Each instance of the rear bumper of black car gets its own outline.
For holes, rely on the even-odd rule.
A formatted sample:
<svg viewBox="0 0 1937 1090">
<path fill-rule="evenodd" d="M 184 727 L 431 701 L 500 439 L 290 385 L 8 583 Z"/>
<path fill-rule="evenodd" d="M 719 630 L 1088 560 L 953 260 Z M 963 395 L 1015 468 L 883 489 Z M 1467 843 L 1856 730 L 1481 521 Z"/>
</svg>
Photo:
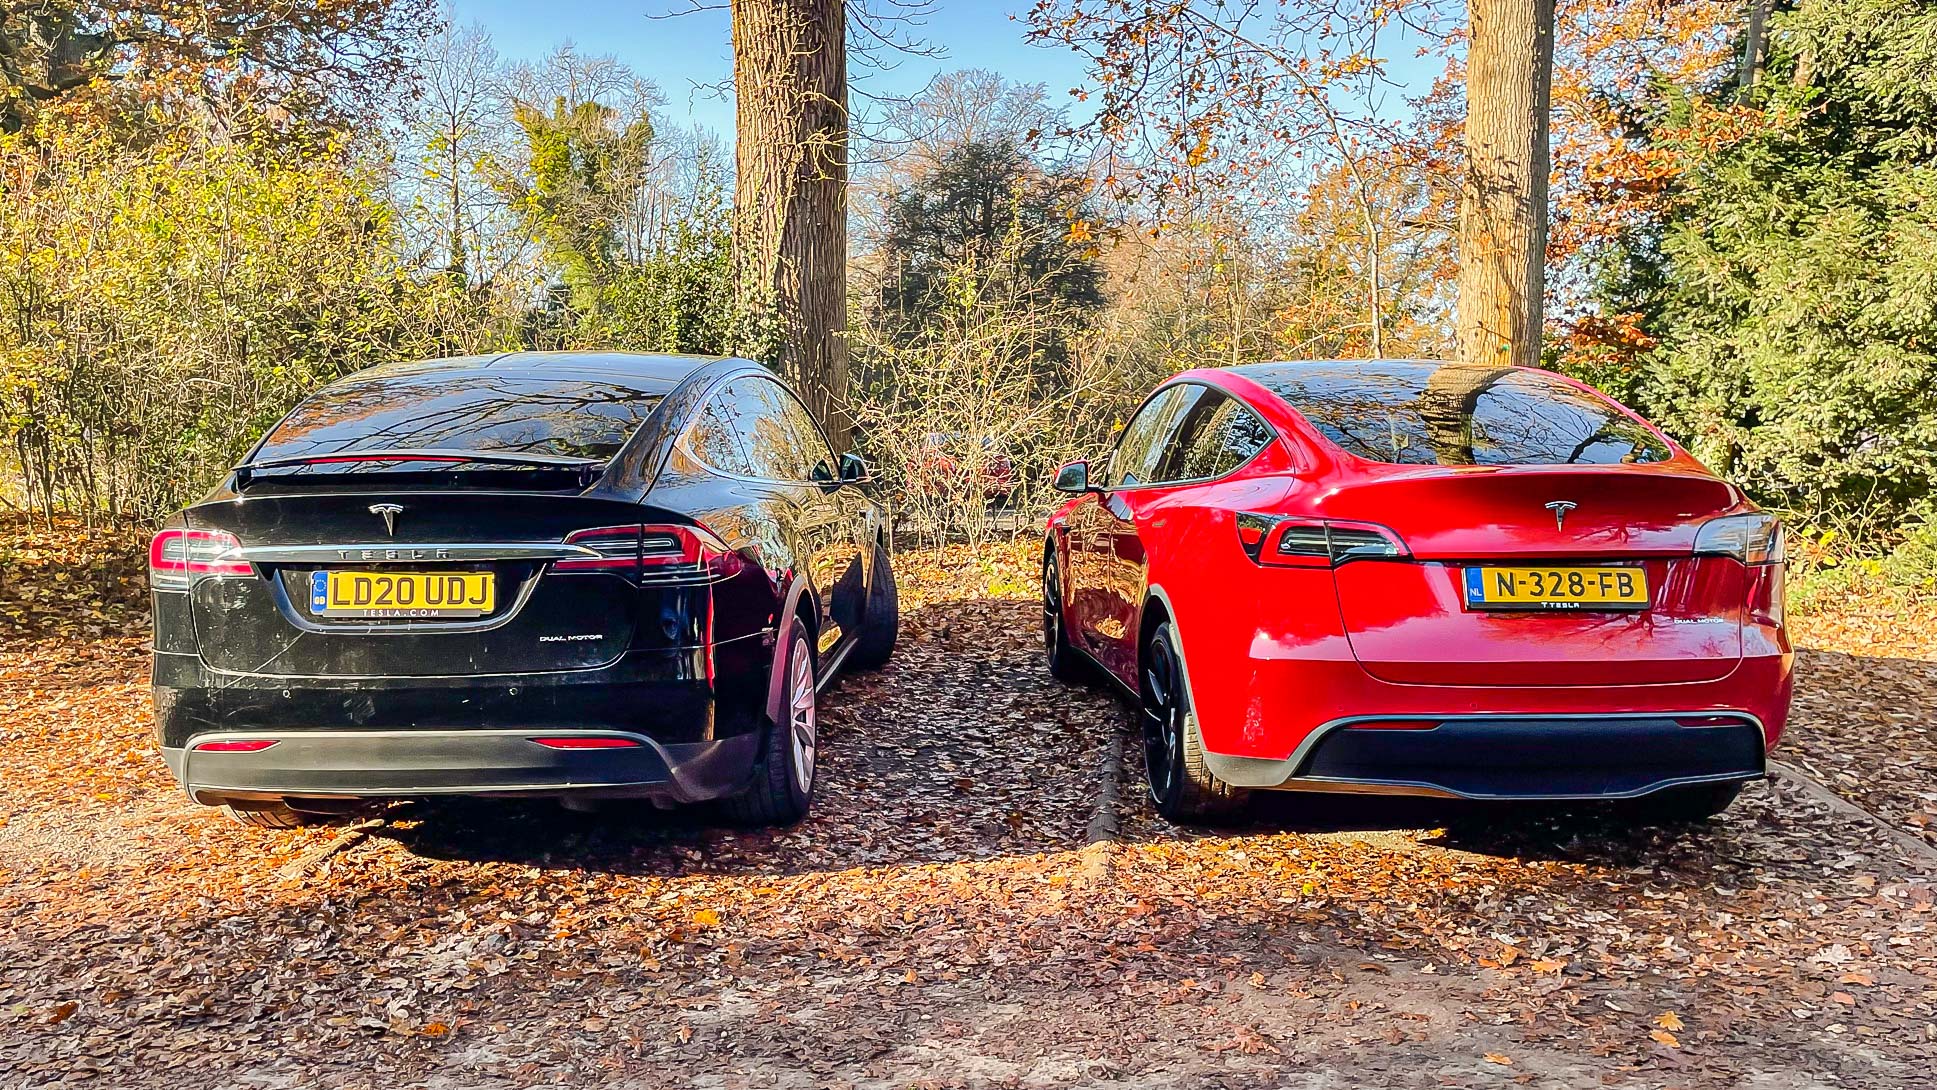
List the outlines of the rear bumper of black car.
<svg viewBox="0 0 1937 1090">
<path fill-rule="evenodd" d="M 196 735 L 183 747 L 162 749 L 168 765 L 194 801 L 207 804 L 278 798 L 374 798 L 461 794 L 466 795 L 619 797 L 690 803 L 721 797 L 744 787 L 758 754 L 758 740 L 754 734 L 703 742 L 664 744 L 640 734 L 611 731 L 462 730 L 318 731 L 239 731 Z M 574 749 L 541 745 L 535 737 L 595 739 L 608 743 L 604 748 Z M 273 741 L 267 748 L 244 752 L 197 747 L 242 741 Z"/>
<path fill-rule="evenodd" d="M 196 655 L 157 653 L 154 668 L 155 734 L 169 767 L 191 796 L 204 803 L 285 797 L 370 798 L 450 794 L 638 797 L 683 804 L 732 795 L 748 784 L 758 755 L 766 677 L 760 640 L 748 639 L 705 649 L 631 651 L 605 667 L 533 674 L 476 674 L 459 676 L 297 677 L 234 674 L 211 670 Z M 534 739 L 605 739 L 602 748 L 561 748 L 539 744 Z M 252 751 L 208 743 L 274 742 Z"/>
<path fill-rule="evenodd" d="M 1315 733 L 1310 745 L 1289 764 L 1289 774 L 1278 786 L 1293 790 L 1409 794 L 1488 800 L 1608 800 L 1634 798 L 1681 786 L 1760 779 L 1766 770 L 1762 727 L 1749 717 L 1736 715 L 1453 717 L 1433 720 L 1422 729 L 1393 729 L 1391 720 L 1343 721 Z"/>
</svg>

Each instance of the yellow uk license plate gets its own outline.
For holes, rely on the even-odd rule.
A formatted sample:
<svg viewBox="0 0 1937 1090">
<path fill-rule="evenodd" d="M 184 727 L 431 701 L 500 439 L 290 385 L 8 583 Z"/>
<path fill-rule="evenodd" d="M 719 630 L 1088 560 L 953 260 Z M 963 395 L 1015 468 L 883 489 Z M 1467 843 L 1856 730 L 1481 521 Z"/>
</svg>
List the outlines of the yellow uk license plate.
<svg viewBox="0 0 1937 1090">
<path fill-rule="evenodd" d="M 1524 610 L 1638 610 L 1647 608 L 1649 597 L 1645 570 L 1637 565 L 1613 566 L 1477 566 L 1464 568 L 1464 599 L 1468 610 L 1501 609 Z"/>
<path fill-rule="evenodd" d="M 495 578 L 492 572 L 456 572 L 318 571 L 312 573 L 310 591 L 311 612 L 320 616 L 387 618 L 477 617 L 490 613 L 495 605 Z"/>
</svg>

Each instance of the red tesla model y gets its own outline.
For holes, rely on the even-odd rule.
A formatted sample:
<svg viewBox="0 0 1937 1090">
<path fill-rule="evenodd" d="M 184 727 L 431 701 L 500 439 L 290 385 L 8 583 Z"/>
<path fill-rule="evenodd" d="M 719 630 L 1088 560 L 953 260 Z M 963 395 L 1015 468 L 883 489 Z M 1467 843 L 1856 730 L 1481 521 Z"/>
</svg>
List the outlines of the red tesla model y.
<svg viewBox="0 0 1937 1090">
<path fill-rule="evenodd" d="M 1138 699 L 1151 794 L 1160 812 L 1176 821 L 1235 807 L 1248 789 L 1367 792 L 1517 800 L 1641 799 L 1645 814 L 1693 818 L 1718 812 L 1763 771 L 1791 704 L 1792 654 L 1783 623 L 1783 536 L 1779 524 L 1644 420 L 1585 384 L 1542 370 L 1411 361 L 1268 363 L 1183 373 L 1154 391 L 1124 429 L 1106 466 L 1065 465 L 1055 483 L 1075 496 L 1050 518 L 1043 569 L 1045 638 L 1051 671 L 1071 680 L 1099 668 Z"/>
</svg>

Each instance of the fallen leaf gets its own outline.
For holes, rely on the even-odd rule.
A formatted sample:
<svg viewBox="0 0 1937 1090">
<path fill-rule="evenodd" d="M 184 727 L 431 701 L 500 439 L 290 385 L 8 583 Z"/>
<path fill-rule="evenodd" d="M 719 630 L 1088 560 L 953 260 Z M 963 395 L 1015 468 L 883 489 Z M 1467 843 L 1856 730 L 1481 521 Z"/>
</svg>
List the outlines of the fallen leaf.
<svg viewBox="0 0 1937 1090">
<path fill-rule="evenodd" d="M 1658 1029 L 1651 1031 L 1650 1036 L 1654 1041 L 1671 1048 L 1679 1048 L 1679 1042 L 1675 1035 L 1665 1030 Z"/>
<path fill-rule="evenodd" d="M 1847 946 L 1840 944 L 1832 944 L 1811 957 L 1812 962 L 1822 964 L 1841 964 L 1852 960 L 1853 956 Z"/>
<path fill-rule="evenodd" d="M 1511 1066 L 1514 1062 L 1509 1056 L 1499 1053 L 1488 1053 L 1484 1055 L 1485 1061 L 1494 1064 Z"/>
<path fill-rule="evenodd" d="M 1684 1028 L 1684 1023 L 1675 1012 L 1663 1012 L 1655 1021 L 1657 1026 L 1670 1031 L 1678 1031 Z"/>
</svg>

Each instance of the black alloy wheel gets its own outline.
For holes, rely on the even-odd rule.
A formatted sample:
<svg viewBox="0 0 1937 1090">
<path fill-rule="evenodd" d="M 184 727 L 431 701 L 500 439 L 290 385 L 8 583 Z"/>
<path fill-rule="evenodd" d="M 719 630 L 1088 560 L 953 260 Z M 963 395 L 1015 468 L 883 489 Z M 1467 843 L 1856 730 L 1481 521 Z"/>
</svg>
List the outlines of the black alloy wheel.
<svg viewBox="0 0 1937 1090">
<path fill-rule="evenodd" d="M 795 823 L 805 816 L 812 802 L 818 759 L 818 729 L 817 688 L 814 661 L 804 626 L 797 619 L 789 623 L 784 638 L 787 655 L 776 667 L 782 672 L 780 717 L 769 723 L 764 739 L 763 752 L 750 787 L 741 794 L 721 801 L 727 818 L 745 826 L 777 826 Z"/>
<path fill-rule="evenodd" d="M 1218 779 L 1210 768 L 1196 730 L 1188 686 L 1170 621 L 1158 623 L 1145 645 L 1140 667 L 1139 710 L 1142 724 L 1146 770 L 1151 799 L 1161 815 L 1172 822 L 1187 822 L 1227 817 L 1243 807 L 1247 792 Z"/>
<path fill-rule="evenodd" d="M 1042 576 L 1042 620 L 1045 655 L 1050 672 L 1057 680 L 1080 681 L 1086 678 L 1085 665 L 1069 640 L 1062 607 L 1062 589 L 1060 583 L 1060 567 L 1053 543 L 1045 549 Z"/>
<path fill-rule="evenodd" d="M 1146 771 L 1151 799 L 1161 811 L 1168 812 L 1177 797 L 1182 762 L 1184 709 L 1180 671 L 1168 637 L 1168 625 L 1162 625 L 1152 636 L 1143 658 L 1142 683 L 1139 688 L 1141 718 Z"/>
</svg>

